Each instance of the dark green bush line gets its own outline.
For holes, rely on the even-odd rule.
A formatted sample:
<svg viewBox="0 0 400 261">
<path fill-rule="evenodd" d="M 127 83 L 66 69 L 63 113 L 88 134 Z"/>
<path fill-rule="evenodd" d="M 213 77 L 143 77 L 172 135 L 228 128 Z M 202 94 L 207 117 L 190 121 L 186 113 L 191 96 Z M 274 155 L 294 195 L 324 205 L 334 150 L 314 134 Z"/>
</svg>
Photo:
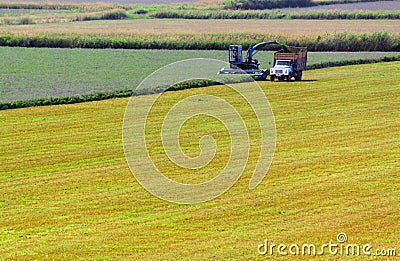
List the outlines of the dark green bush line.
<svg viewBox="0 0 400 261">
<path fill-rule="evenodd" d="M 299 0 L 295 1 L 291 0 L 232 0 L 230 1 L 225 3 L 225 8 L 230 9 L 242 9 L 246 10 L 253 9 L 273 9 L 277 8 L 298 7 L 307 7 L 316 5 L 316 3 L 311 0 Z"/>
<path fill-rule="evenodd" d="M 161 19 L 165 18 L 184 19 L 316 19 L 321 20 L 344 19 L 348 20 L 353 19 L 400 19 L 400 10 L 386 11 L 322 11 L 300 12 L 293 13 L 287 12 L 281 12 L 265 10 L 235 10 L 231 11 L 227 10 L 186 10 L 166 9 L 162 9 L 150 15 L 149 17 Z"/>
<path fill-rule="evenodd" d="M 329 1 L 315 2 L 317 6 L 318 5 L 324 5 L 341 4 L 357 3 L 370 2 L 387 1 L 395 1 L 393 0 L 331 0 Z"/>
<path fill-rule="evenodd" d="M 75 48 L 89 48 L 144 49 L 168 49 L 217 50 L 225 50 L 231 43 L 241 44 L 246 48 L 250 45 L 262 41 L 274 39 L 291 46 L 307 46 L 309 51 L 345 51 L 349 52 L 354 51 L 400 51 L 400 34 L 389 34 L 385 32 L 377 32 L 370 34 L 361 34 L 347 33 L 327 34 L 316 37 L 317 38 L 304 36 L 297 39 L 288 39 L 282 36 L 267 34 L 246 33 L 230 34 L 178 34 L 172 35 L 154 34 L 110 35 L 106 36 L 96 35 L 78 35 L 74 34 L 66 35 L 46 35 L 30 36 L 22 35 L 18 36 L 12 35 L 8 35 L 0 36 L 0 46 L 21 47 Z"/>
<path fill-rule="evenodd" d="M 150 15 L 151 18 L 164 19 L 162 18 L 185 19 L 284 19 L 288 18 L 288 13 L 283 13 L 272 11 L 246 10 L 182 10 L 166 9 L 162 9 Z"/>
<path fill-rule="evenodd" d="M 70 104 L 91 101 L 103 100 L 108 99 L 120 97 L 128 97 L 132 95 L 132 91 L 128 90 L 118 91 L 111 93 L 99 93 L 79 96 L 63 97 L 46 98 L 40 99 L 21 101 L 6 102 L 0 103 L 0 110 L 19 108 L 38 106 L 56 105 L 61 104 Z"/>
<path fill-rule="evenodd" d="M 122 9 L 115 9 L 117 10 L 113 10 L 102 13 L 96 14 L 84 14 L 73 19 L 72 21 L 82 21 L 101 20 L 117 20 L 124 19 L 128 18 L 128 15 L 126 11 Z"/>
<path fill-rule="evenodd" d="M 274 9 L 283 8 L 304 7 L 308 7 L 320 5 L 342 4 L 345 3 L 370 2 L 375 2 L 378 0 L 334 0 L 322 2 L 318 2 L 311 0 L 295 0 L 297 1 L 291 0 L 231 0 L 224 3 L 226 9 L 230 9 L 253 10 Z"/>
<path fill-rule="evenodd" d="M 107 93 L 101 92 L 86 95 L 65 97 L 58 97 L 46 98 L 30 100 L 20 101 L 6 102 L 0 103 L 0 110 L 1 110 L 30 107 L 37 106 L 44 106 L 64 104 L 70 104 L 86 102 L 104 100 L 114 98 L 118 98 L 143 95 L 159 93 L 163 91 L 165 87 L 161 86 L 150 90 L 135 91 L 131 90 L 123 90 L 115 91 Z M 173 91 L 186 89 L 203 87 L 221 84 L 215 81 L 207 80 L 195 80 L 177 84 L 170 87 L 167 91 Z"/>
<path fill-rule="evenodd" d="M 34 100 L 22 101 L 6 102 L 0 103 L 0 110 L 14 109 L 19 108 L 38 106 L 43 106 L 65 104 L 69 104 L 103 100 L 107 99 L 129 97 L 133 95 L 142 95 L 158 93 L 162 91 L 163 87 L 159 87 L 147 91 L 135 92 L 131 90 L 124 90 L 107 93 L 98 93 L 87 95 L 64 97 L 47 98 Z M 385 57 L 377 59 L 364 59 L 332 62 L 328 62 L 307 66 L 308 70 L 318 69 L 330 67 L 344 66 L 348 65 L 365 64 L 383 62 L 387 62 L 400 61 L 400 56 L 395 57 Z M 168 91 L 182 90 L 192 88 L 197 88 L 215 85 L 219 85 L 220 83 L 210 80 L 197 80 L 193 81 L 190 81 L 177 84 L 168 89 Z"/>
</svg>

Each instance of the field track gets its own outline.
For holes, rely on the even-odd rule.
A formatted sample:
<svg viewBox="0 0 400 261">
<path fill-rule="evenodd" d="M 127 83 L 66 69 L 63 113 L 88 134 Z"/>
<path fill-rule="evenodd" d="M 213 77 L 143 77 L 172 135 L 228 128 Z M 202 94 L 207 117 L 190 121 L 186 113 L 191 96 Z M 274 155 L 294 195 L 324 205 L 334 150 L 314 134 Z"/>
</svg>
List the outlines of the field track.
<svg viewBox="0 0 400 261">
<path fill-rule="evenodd" d="M 312 36 L 327 33 L 343 32 L 366 33 L 380 32 L 385 31 L 389 33 L 400 33 L 400 23 L 396 20 L 294 20 L 215 20 L 151 19 L 146 20 L 101 21 L 92 21 L 68 23 L 44 24 L 17 26 L 4 26 L 0 27 L 0 34 L 12 33 L 13 34 L 39 34 L 54 33 L 61 34 L 66 33 L 89 34 L 121 34 L 144 33 L 162 34 L 181 33 L 192 33 L 196 34 L 209 33 L 260 33 L 290 36 L 308 35 Z"/>
<path fill-rule="evenodd" d="M 304 82 L 284 83 L 265 82 L 261 86 L 269 100 L 275 115 L 278 136 L 276 154 L 269 173 L 259 187 L 253 190 L 247 190 L 252 168 L 246 168 L 244 175 L 231 190 L 214 201 L 197 205 L 170 204 L 152 196 L 139 185 L 128 169 L 122 148 L 121 137 L 122 118 L 128 99 L 118 99 L 69 105 L 38 107 L 0 111 L 0 236 L 0 257 L 5 259 L 36 260 L 50 259 L 71 260 L 79 259 L 96 260 L 130 259 L 134 260 L 231 259 L 252 260 L 278 257 L 257 255 L 257 246 L 267 239 L 274 244 L 323 244 L 336 241 L 336 234 L 344 231 L 352 244 L 372 244 L 373 248 L 397 248 L 400 244 L 399 216 L 400 126 L 399 92 L 400 62 L 395 62 L 307 71 Z M 234 96 L 223 86 L 165 93 L 163 105 L 171 106 L 174 100 L 199 92 L 219 95 L 228 100 Z M 195 125 L 184 131 L 192 137 L 201 130 Z M 310 256 L 287 256 L 285 260 L 310 260 Z M 188 148 L 197 151 L 197 140 L 193 140 Z M 250 158 L 249 166 L 254 166 L 256 158 Z M 361 260 L 350 256 L 345 260 Z M 159 120 L 165 115 L 155 115 Z"/>
</svg>

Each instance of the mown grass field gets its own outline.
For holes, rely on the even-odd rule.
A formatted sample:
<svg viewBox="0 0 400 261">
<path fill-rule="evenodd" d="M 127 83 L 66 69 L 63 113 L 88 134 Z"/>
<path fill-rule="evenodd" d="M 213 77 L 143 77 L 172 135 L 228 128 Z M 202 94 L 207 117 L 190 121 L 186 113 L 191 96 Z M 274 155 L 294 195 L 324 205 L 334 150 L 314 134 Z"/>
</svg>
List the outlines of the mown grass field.
<svg viewBox="0 0 400 261">
<path fill-rule="evenodd" d="M 163 34 L 186 34 L 190 33 L 194 34 L 213 33 L 249 33 L 272 34 L 287 36 L 315 36 L 327 33 L 349 32 L 358 33 L 366 33 L 381 32 L 396 33 L 400 32 L 400 23 L 396 20 L 307 20 L 245 20 L 241 19 L 229 20 L 204 20 L 192 19 L 188 20 L 176 19 L 140 19 L 136 20 L 91 21 L 68 23 L 59 23 L 41 24 L 21 26 L 17 25 L 0 27 L 0 34 L 12 33 L 15 34 L 50 34 L 54 33 L 61 34 L 102 34 L 104 35 L 144 33 Z"/>
<path fill-rule="evenodd" d="M 44 98 L 78 96 L 101 92 L 110 93 L 115 91 L 134 90 L 139 83 L 152 72 L 170 63 L 185 59 L 200 58 L 218 59 L 227 62 L 227 51 L 183 50 L 115 50 L 111 49 L 103 50 L 77 49 L 17 48 L 0 47 L 0 54 L 3 61 L 0 65 L 0 103 L 21 100 L 32 100 Z M 399 52 L 350 52 L 346 53 L 324 52 L 310 52 L 307 57 L 309 66 L 331 62 L 350 61 L 366 59 L 378 59 L 384 57 L 400 56 Z M 273 63 L 273 52 L 259 52 L 256 56 L 262 64 L 261 68 L 270 68 L 269 62 Z"/>
<path fill-rule="evenodd" d="M 336 241 L 336 234 L 345 231 L 351 243 L 372 244 L 374 249 L 395 248 L 400 252 L 400 217 L 399 202 L 400 114 L 399 93 L 400 62 L 394 62 L 306 71 L 304 82 L 264 82 L 260 84 L 268 98 L 274 111 L 277 128 L 277 145 L 274 161 L 264 181 L 254 190 L 248 190 L 248 183 L 256 158 L 258 147 L 256 139 L 252 136 L 252 153 L 244 175 L 234 187 L 216 200 L 196 205 L 171 204 L 151 196 L 135 180 L 126 163 L 122 147 L 121 127 L 127 99 L 113 99 L 105 101 L 0 111 L 0 210 L 0 259 L 42 260 L 47 259 L 69 260 L 74 259 L 98 260 L 139 259 L 146 260 L 221 259 L 274 259 L 279 256 L 259 256 L 256 247 L 267 239 L 272 243 L 322 244 Z M 181 98 L 198 93 L 205 93 L 225 98 L 243 112 L 249 106 L 234 99 L 235 95 L 223 85 L 204 88 L 164 93 L 159 108 L 168 107 Z M 204 131 L 203 119 L 194 119 L 184 126 L 182 136 L 184 147 L 194 152 L 198 151 L 196 135 Z M 373 257 L 345 257 L 325 255 L 320 260 L 365 260 Z M 155 146 L 152 150 L 158 165 L 164 166 L 164 159 Z M 155 126 L 149 133 L 149 140 L 158 140 Z M 249 116 L 244 118 L 252 133 L 254 119 Z M 289 257 L 279 259 L 310 260 L 309 256 Z M 212 124 L 216 132 L 224 133 L 221 124 Z M 228 137 L 216 135 L 217 140 L 225 144 Z M 152 118 L 159 121 L 164 115 L 155 113 Z M 223 158 L 229 155 L 223 151 L 219 156 Z M 192 179 L 190 172 L 183 180 Z M 213 175 L 211 167 L 206 175 Z M 148 95 L 137 99 L 149 99 Z"/>
</svg>

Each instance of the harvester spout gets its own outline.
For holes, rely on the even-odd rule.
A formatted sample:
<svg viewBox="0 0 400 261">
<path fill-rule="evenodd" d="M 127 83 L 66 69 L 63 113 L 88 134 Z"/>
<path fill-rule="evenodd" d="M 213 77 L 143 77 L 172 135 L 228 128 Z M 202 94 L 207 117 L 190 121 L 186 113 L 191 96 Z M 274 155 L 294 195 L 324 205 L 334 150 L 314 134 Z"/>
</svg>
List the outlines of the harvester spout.
<svg viewBox="0 0 400 261">
<path fill-rule="evenodd" d="M 267 45 L 271 45 L 273 44 L 280 45 L 276 40 L 274 41 L 262 42 L 257 44 L 253 46 L 249 46 L 249 48 L 247 52 L 246 60 L 249 62 L 252 61 L 254 55 L 256 50 L 263 47 Z"/>
</svg>

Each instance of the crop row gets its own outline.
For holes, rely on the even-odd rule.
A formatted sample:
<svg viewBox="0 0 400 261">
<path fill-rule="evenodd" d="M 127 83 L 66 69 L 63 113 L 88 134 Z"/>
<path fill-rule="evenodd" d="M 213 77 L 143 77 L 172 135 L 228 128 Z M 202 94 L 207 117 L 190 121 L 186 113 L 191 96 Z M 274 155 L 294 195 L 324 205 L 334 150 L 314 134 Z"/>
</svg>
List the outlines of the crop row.
<svg viewBox="0 0 400 261">
<path fill-rule="evenodd" d="M 77 48 L 107 48 L 130 49 L 177 49 L 212 50 L 225 50 L 227 46 L 233 43 L 242 44 L 245 48 L 256 42 L 265 41 L 265 39 L 276 39 L 283 43 L 293 46 L 307 46 L 309 51 L 400 51 L 400 34 L 391 34 L 384 32 L 379 32 L 368 34 L 363 34 L 345 33 L 327 34 L 314 37 L 306 36 L 290 39 L 285 36 L 280 36 L 268 34 L 247 33 L 227 34 L 144 34 L 112 35 L 104 36 L 95 34 L 91 35 L 65 34 L 31 35 L 33 36 L 21 35 L 6 35 L 0 36 L 0 46 L 23 47 Z"/>
<path fill-rule="evenodd" d="M 133 95 L 143 95 L 155 93 L 159 93 L 163 88 L 161 87 L 154 87 L 153 89 L 140 91 L 126 90 L 116 90 L 109 92 L 99 92 L 91 94 L 65 97 L 56 97 L 26 100 L 20 100 L 0 103 L 0 110 L 28 107 L 64 104 L 69 104 L 92 101 L 102 100 L 114 98 L 129 97 Z M 385 62 L 400 61 L 400 56 L 388 57 L 386 57 L 371 59 L 347 60 L 326 62 L 314 64 L 307 66 L 308 70 L 349 65 Z M 221 84 L 217 82 L 209 80 L 192 80 L 175 85 L 167 90 L 171 91 L 203 87 Z"/>
<path fill-rule="evenodd" d="M 221 9 L 207 10 L 190 10 L 168 9 L 160 9 L 149 16 L 155 18 L 193 19 L 318 19 L 322 20 L 345 19 L 400 19 L 400 10 L 384 11 L 321 11 L 299 12 L 281 12 L 266 10 L 225 10 Z"/>
</svg>

